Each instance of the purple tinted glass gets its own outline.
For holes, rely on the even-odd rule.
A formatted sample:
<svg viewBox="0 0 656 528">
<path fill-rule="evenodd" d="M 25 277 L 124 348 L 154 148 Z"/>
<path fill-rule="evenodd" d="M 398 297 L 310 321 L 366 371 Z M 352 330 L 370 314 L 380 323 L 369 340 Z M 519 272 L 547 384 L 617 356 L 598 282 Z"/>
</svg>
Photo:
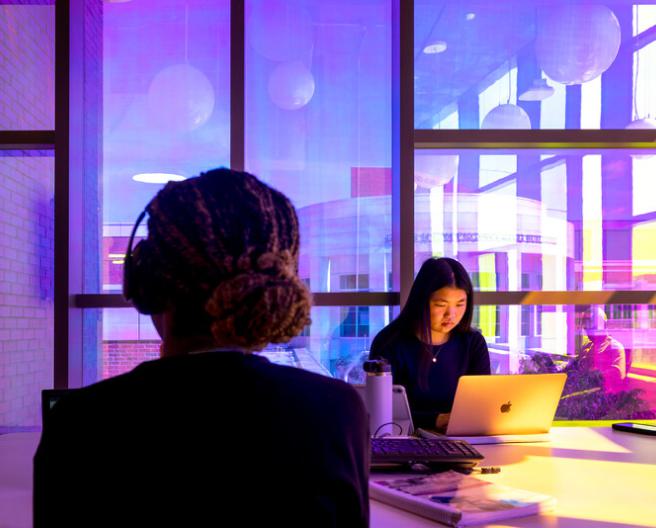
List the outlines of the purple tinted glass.
<svg viewBox="0 0 656 528">
<path fill-rule="evenodd" d="M 297 207 L 301 226 L 301 250 L 300 273 L 314 291 L 325 292 L 366 290 L 387 291 L 391 274 L 390 242 L 391 232 L 391 5 L 390 0 L 321 2 L 279 0 L 270 2 L 246 1 L 246 168 L 289 196 Z"/>
<path fill-rule="evenodd" d="M 459 259 L 471 274 L 476 289 L 484 291 L 571 290 L 650 290 L 656 287 L 656 206 L 652 198 L 655 189 L 652 175 L 656 165 L 656 152 L 619 150 L 601 151 L 568 150 L 462 151 L 417 151 L 415 157 L 415 271 L 428 256 L 450 256 Z"/>
<path fill-rule="evenodd" d="M 597 5 L 585 2 L 531 0 L 488 3 L 473 1 L 458 2 L 419 0 L 415 2 L 414 50 L 415 64 L 415 128 L 472 129 L 597 129 L 656 128 L 656 104 L 653 98 L 653 62 L 656 58 L 652 34 L 656 19 L 653 6 L 614 2 Z"/>
<path fill-rule="evenodd" d="M 569 377 L 556 415 L 556 419 L 656 419 L 656 340 L 654 336 L 654 305 L 542 305 L 507 306 L 491 305 L 475 307 L 474 325 L 480 328 L 488 343 L 493 373 L 565 372 Z"/>
<path fill-rule="evenodd" d="M 288 343 L 280 345 L 273 344 L 267 347 L 265 355 L 273 361 L 306 369 L 354 383 L 363 383 L 362 363 L 368 354 L 371 339 L 398 313 L 393 307 L 369 306 L 340 306 L 334 307 L 313 307 L 311 313 L 312 323 Z M 104 309 L 102 313 L 103 325 L 102 350 L 102 378 L 114 376 L 130 370 L 140 363 L 159 357 L 160 339 L 149 316 L 143 316 L 131 309 Z"/>
<path fill-rule="evenodd" d="M 103 103 L 104 120 L 103 143 L 103 224 L 113 226 L 105 236 L 116 237 L 124 225 L 132 225 L 144 206 L 168 179 L 193 176 L 206 169 L 229 165 L 230 95 L 229 90 L 230 12 L 228 0 L 191 0 L 184 2 L 169 0 L 144 0 L 136 2 L 103 3 L 103 49 L 104 84 Z"/>
</svg>

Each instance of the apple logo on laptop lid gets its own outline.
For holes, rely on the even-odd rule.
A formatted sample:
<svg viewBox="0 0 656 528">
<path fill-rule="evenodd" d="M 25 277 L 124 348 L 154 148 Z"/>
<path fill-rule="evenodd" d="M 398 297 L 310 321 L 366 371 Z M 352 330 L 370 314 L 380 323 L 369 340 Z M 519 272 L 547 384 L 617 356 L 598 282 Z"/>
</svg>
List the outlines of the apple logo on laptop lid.
<svg viewBox="0 0 656 528">
<path fill-rule="evenodd" d="M 510 401 L 508 401 L 500 406 L 500 409 L 501 413 L 506 413 L 510 412 L 512 404 Z"/>
</svg>

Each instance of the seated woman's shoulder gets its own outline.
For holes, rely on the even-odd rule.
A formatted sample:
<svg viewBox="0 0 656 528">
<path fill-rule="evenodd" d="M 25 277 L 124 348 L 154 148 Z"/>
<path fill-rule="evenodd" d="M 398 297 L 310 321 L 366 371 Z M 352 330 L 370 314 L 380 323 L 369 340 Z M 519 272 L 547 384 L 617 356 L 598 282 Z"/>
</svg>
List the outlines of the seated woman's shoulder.
<svg viewBox="0 0 656 528">
<path fill-rule="evenodd" d="M 470 328 L 469 332 L 472 337 L 472 338 L 479 339 L 484 339 L 482 332 L 480 329 L 473 327 Z"/>
<path fill-rule="evenodd" d="M 392 325 L 389 325 L 380 330 L 371 342 L 369 358 L 373 359 L 381 357 L 385 357 L 389 358 L 389 355 L 395 350 L 398 343 L 404 339 L 400 331 Z"/>
<path fill-rule="evenodd" d="M 477 344 L 485 343 L 486 342 L 484 337 L 479 329 L 472 327 L 471 329 L 461 333 L 461 337 L 468 343 Z"/>
</svg>

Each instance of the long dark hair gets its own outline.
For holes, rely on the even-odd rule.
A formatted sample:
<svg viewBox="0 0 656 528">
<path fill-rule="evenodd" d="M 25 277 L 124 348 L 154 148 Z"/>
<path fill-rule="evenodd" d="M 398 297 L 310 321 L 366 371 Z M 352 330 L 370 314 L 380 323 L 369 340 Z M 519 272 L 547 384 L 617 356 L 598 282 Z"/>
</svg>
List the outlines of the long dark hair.
<svg viewBox="0 0 656 528">
<path fill-rule="evenodd" d="M 443 257 L 441 258 L 429 258 L 422 265 L 414 281 L 407 300 L 399 315 L 390 325 L 391 335 L 415 336 L 419 338 L 422 344 L 422 354 L 419 362 L 418 377 L 418 383 L 423 388 L 427 387 L 428 377 L 428 372 L 433 355 L 430 348 L 431 338 L 430 313 L 430 297 L 436 291 L 445 287 L 450 287 L 465 290 L 467 301 L 465 312 L 461 320 L 452 331 L 456 333 L 466 332 L 470 330 L 473 316 L 474 296 L 472 282 L 465 268 L 455 259 Z"/>
</svg>

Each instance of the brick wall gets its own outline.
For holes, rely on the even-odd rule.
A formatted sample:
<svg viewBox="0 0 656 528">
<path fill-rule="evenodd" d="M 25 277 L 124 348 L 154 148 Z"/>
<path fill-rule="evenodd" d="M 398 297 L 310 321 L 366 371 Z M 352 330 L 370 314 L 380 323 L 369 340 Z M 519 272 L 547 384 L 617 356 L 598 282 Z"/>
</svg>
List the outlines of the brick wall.
<svg viewBox="0 0 656 528">
<path fill-rule="evenodd" d="M 141 362 L 159 358 L 160 341 L 103 341 L 103 378 L 114 376 L 131 370 Z"/>
<path fill-rule="evenodd" d="M 54 5 L 0 5 L 0 130 L 54 129 Z"/>
<path fill-rule="evenodd" d="M 51 152 L 0 151 L 0 428 L 34 427 L 40 423 L 40 389 L 52 386 L 53 328 L 54 209 L 53 195 L 54 165 Z M 42 5 L 0 5 L 0 130 L 49 129 L 54 128 L 54 4 L 44 1 Z"/>
<path fill-rule="evenodd" d="M 40 422 L 40 389 L 52 386 L 53 344 L 53 286 L 54 266 L 53 157 L 24 156 L 17 152 L 0 151 L 0 215 L 0 426 L 9 427 L 35 426 Z"/>
</svg>

